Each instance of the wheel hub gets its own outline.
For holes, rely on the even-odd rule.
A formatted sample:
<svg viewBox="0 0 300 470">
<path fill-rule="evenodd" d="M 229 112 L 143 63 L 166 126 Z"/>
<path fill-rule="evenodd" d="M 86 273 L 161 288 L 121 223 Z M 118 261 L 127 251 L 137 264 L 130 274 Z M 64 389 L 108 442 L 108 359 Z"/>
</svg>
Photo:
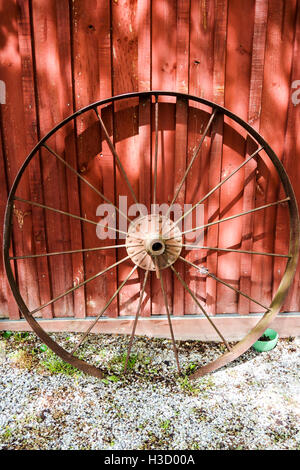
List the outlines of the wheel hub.
<svg viewBox="0 0 300 470">
<path fill-rule="evenodd" d="M 126 245 L 127 253 L 135 264 L 144 269 L 155 271 L 157 263 L 159 269 L 165 269 L 174 263 L 180 255 L 182 247 L 182 239 L 180 230 L 174 222 L 168 218 L 162 215 L 150 214 L 152 215 L 142 216 L 131 222 L 126 239 Z"/>
</svg>

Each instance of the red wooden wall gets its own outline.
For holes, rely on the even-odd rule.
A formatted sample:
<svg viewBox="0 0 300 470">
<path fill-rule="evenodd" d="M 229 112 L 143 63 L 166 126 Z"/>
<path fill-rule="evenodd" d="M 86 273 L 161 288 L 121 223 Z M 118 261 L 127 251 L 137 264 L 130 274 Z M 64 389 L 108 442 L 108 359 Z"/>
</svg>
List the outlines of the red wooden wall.
<svg viewBox="0 0 300 470">
<path fill-rule="evenodd" d="M 97 100 L 121 93 L 154 89 L 179 91 L 203 97 L 225 106 L 255 127 L 271 145 L 286 167 L 300 204 L 300 106 L 292 103 L 292 83 L 300 78 L 300 0 L 74 0 L 0 0 L 0 79 L 6 83 L 6 104 L 0 104 L 0 223 L 2 227 L 7 193 L 21 164 L 38 139 L 75 110 Z M 53 295 L 83 280 L 83 261 L 87 277 L 93 274 L 97 266 L 113 262 L 113 256 L 94 253 L 93 257 L 80 254 L 58 260 L 41 258 L 34 262 L 18 262 L 17 277 L 24 297 L 32 308 L 45 302 Z M 92 246 L 96 239 L 94 227 L 81 227 L 73 218 L 67 226 L 63 217 L 37 209 L 16 208 L 13 253 L 42 252 L 50 242 L 52 251 Z M 68 151 L 69 159 L 92 183 L 101 180 L 104 193 L 112 198 L 115 192 L 126 194 L 124 183 L 117 172 L 113 181 L 106 178 L 113 170 L 111 155 L 105 143 L 99 141 L 99 131 L 95 116 L 85 115 L 77 120 L 76 137 L 67 126 L 51 142 L 59 154 Z M 79 194 L 83 195 L 84 205 L 81 209 L 87 217 L 95 217 L 96 204 L 92 193 L 55 161 L 42 153 L 41 158 L 30 165 L 24 179 L 21 194 L 74 213 L 79 213 Z M 268 303 L 282 273 L 282 261 L 233 254 L 219 255 L 215 253 L 208 257 L 208 268 L 254 297 Z M 116 147 L 121 155 L 126 150 L 131 156 L 131 163 L 126 162 L 136 190 L 147 201 L 149 182 L 140 162 L 150 163 L 150 149 L 142 143 L 150 138 L 150 128 L 141 124 L 151 116 L 148 101 L 136 114 L 116 105 L 114 117 Z M 235 245 L 237 234 L 244 235 L 242 249 L 286 252 L 287 231 L 281 210 L 274 210 L 265 217 L 261 214 L 252 219 L 239 219 L 230 232 L 221 226 L 210 231 L 209 244 Z M 209 200 L 208 217 L 220 206 L 221 215 L 236 195 L 243 195 L 225 216 L 249 209 L 255 196 L 257 205 L 276 199 L 278 187 L 270 169 L 261 164 L 251 184 L 244 184 L 254 171 L 250 165 L 241 178 L 233 179 L 232 184 Z M 97 284 L 91 284 L 43 310 L 43 317 L 66 316 L 81 318 L 98 313 L 106 298 L 127 275 L 129 265 Z M 239 162 L 244 142 L 234 141 L 234 149 L 224 146 L 222 161 L 218 158 L 222 137 L 218 132 L 223 124 L 217 120 L 214 129 L 215 137 L 208 156 L 204 154 L 194 171 L 206 171 L 207 177 L 196 184 L 192 177 L 186 184 L 186 195 L 204 192 L 207 184 L 212 187 Z M 199 137 L 199 124 L 190 113 L 188 137 L 181 121 L 187 118 L 187 110 L 179 103 L 161 108 L 169 123 L 165 138 L 165 156 L 180 155 L 187 139 L 189 150 Z M 199 289 L 213 313 L 254 312 L 258 309 L 244 298 L 209 279 Z M 7 283 L 1 258 L 0 263 L 0 317 L 18 319 L 19 313 Z M 119 307 L 115 302 L 110 310 L 110 316 L 132 314 L 136 310 L 139 288 L 137 281 L 123 291 Z M 181 315 L 190 308 L 190 301 L 170 278 L 167 282 L 169 299 L 175 315 Z M 165 184 L 164 167 L 160 168 L 160 197 L 169 195 L 182 174 L 183 163 L 177 158 Z M 283 311 L 300 311 L 299 268 Z M 157 281 L 152 280 L 152 316 L 162 313 L 163 303 L 159 298 Z M 124 122 L 129 122 L 133 135 L 139 134 L 139 152 L 134 139 L 127 139 Z M 109 130 L 112 125 L 112 111 L 108 108 L 104 117 Z M 225 141 L 237 139 L 233 130 L 226 129 Z M 209 156 L 210 166 L 205 163 Z"/>
</svg>

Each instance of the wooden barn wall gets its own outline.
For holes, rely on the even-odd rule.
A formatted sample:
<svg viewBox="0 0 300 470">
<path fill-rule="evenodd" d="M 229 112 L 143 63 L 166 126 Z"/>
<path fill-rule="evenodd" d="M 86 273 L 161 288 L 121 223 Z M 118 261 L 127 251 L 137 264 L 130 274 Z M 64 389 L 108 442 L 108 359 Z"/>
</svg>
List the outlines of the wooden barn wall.
<svg viewBox="0 0 300 470">
<path fill-rule="evenodd" d="M 204 97 L 226 107 L 253 125 L 271 145 L 286 168 L 300 204 L 300 106 L 292 103 L 293 83 L 300 78 L 300 0 L 0 0 L 0 79 L 6 84 L 6 103 L 0 105 L 0 224 L 2 228 L 7 195 L 17 172 L 28 153 L 41 137 L 72 112 L 97 100 L 121 93 L 154 89 L 177 91 Z M 91 257 L 82 253 L 74 256 L 19 262 L 14 266 L 21 291 L 30 308 L 45 303 L 52 296 L 84 280 L 83 263 L 87 277 L 93 274 L 97 266 L 113 262 L 111 255 L 95 254 Z M 29 251 L 43 253 L 50 245 L 52 251 L 80 249 L 87 239 L 91 247 L 96 240 L 94 227 L 82 227 L 79 221 L 72 219 L 66 225 L 64 217 L 41 209 L 15 208 L 12 252 L 16 256 Z M 74 133 L 67 126 L 50 143 L 58 153 L 68 152 L 69 159 L 92 183 L 101 178 L 103 191 L 113 199 L 116 192 L 127 192 L 117 172 L 111 181 L 107 176 L 115 173 L 107 144 L 99 142 L 99 129 L 94 115 L 85 115 L 77 120 Z M 96 204 L 91 193 L 43 150 L 26 172 L 21 189 L 21 195 L 78 214 L 80 210 L 88 217 L 95 217 Z M 136 183 L 134 189 L 147 201 L 149 182 L 139 163 L 140 159 L 147 165 L 151 159 L 150 149 L 142 144 L 151 136 L 151 128 L 140 124 L 148 121 L 151 111 L 147 99 L 136 116 L 118 106 L 113 112 L 108 106 L 104 119 L 111 134 L 114 121 L 114 137 L 119 153 L 130 152 L 127 168 Z M 225 256 L 214 253 L 208 257 L 208 268 L 254 297 L 268 303 L 282 273 L 282 260 L 229 254 Z M 288 232 L 282 211 L 278 210 L 251 218 L 239 219 L 230 235 L 224 226 L 210 230 L 209 243 L 236 244 L 236 233 L 244 235 L 242 249 L 285 252 Z M 248 210 L 255 196 L 257 205 L 277 199 L 277 187 L 272 177 L 265 177 L 266 167 L 258 167 L 251 184 L 244 184 L 254 171 L 250 165 L 240 178 L 234 178 L 229 190 L 225 188 L 209 200 L 208 217 L 220 206 L 220 216 L 235 196 L 239 200 L 225 215 Z M 129 264 L 96 285 L 92 283 L 42 310 L 45 319 L 59 316 L 82 318 L 98 313 L 104 302 L 128 273 Z M 195 189 L 192 177 L 186 186 L 186 197 L 196 191 L 204 191 L 207 184 L 213 185 L 235 165 L 239 164 L 239 141 L 235 142 L 235 152 L 225 146 L 221 161 L 217 155 L 222 141 L 222 123 L 217 120 L 214 125 L 214 139 L 210 151 L 210 167 L 197 168 L 206 175 Z M 187 119 L 185 104 L 178 102 L 176 106 L 163 108 L 171 124 L 165 135 L 165 155 L 190 153 L 200 131 L 191 114 L 188 132 L 180 123 Z M 255 312 L 259 310 L 246 299 L 208 279 L 199 288 L 199 296 L 205 298 L 212 313 Z M 120 303 L 114 302 L 109 313 L 111 317 L 135 312 L 140 287 L 136 277 L 123 292 Z M 0 263 L 0 317 L 18 320 L 19 313 L 7 283 L 1 256 Z M 185 297 L 179 285 L 166 278 L 169 301 L 174 314 L 179 316 L 190 309 L 190 299 Z M 162 167 L 159 179 L 160 197 L 166 196 L 177 183 L 185 163 L 177 157 L 165 182 Z M 300 273 L 299 268 L 283 309 L 286 313 L 300 310 Z M 144 316 L 163 313 L 156 279 L 152 279 L 152 306 L 144 309 Z M 117 138 L 129 132 L 128 125 L 139 135 L 139 147 L 132 141 Z M 80 207 L 79 194 L 84 195 L 84 207 Z M 101 147 L 101 168 L 97 159 Z M 234 133 L 223 138 L 237 139 Z M 267 229 L 276 223 L 276 232 Z M 261 233 L 267 233 L 267 240 L 262 240 Z M 95 157 L 88 162 L 87 155 Z"/>
</svg>

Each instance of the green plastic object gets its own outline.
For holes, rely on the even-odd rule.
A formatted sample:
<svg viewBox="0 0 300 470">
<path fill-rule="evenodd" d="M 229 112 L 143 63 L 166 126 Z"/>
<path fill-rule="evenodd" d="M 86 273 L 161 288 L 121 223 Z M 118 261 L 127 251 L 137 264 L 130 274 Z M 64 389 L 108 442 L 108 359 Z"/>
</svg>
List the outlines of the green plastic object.
<svg viewBox="0 0 300 470">
<path fill-rule="evenodd" d="M 271 350 L 275 347 L 278 341 L 278 333 L 274 330 L 269 328 L 268 327 L 263 334 L 263 336 L 267 336 L 269 339 L 269 341 L 261 341 L 259 340 L 254 343 L 253 346 L 254 349 L 260 352 L 263 352 Z"/>
</svg>

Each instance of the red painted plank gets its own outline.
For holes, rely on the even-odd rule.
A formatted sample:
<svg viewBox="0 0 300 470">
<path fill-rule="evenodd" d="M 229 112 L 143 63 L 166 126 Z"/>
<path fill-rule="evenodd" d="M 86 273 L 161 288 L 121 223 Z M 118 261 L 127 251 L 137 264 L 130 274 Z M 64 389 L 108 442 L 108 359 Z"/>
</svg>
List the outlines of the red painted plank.
<svg viewBox="0 0 300 470">
<path fill-rule="evenodd" d="M 175 139 L 174 170 L 174 191 L 176 191 L 181 182 L 186 170 L 187 151 L 188 115 L 188 100 L 178 98 L 176 104 L 176 116 Z M 180 282 L 174 274 L 173 277 L 173 315 L 184 315 L 185 311 L 185 307 L 184 303 L 185 297 L 185 290 Z M 182 213 L 184 210 L 186 187 L 186 183 L 184 183 L 176 200 L 174 205 L 180 204 Z M 182 278 L 185 279 L 185 268 L 184 263 L 180 262 L 176 264 L 176 268 Z M 188 72 L 188 65 L 186 69 Z"/>
<path fill-rule="evenodd" d="M 177 35 L 176 62 L 178 65 L 176 69 L 176 91 L 184 93 L 188 93 L 189 89 L 189 32 L 190 8 L 190 2 L 181 0 L 177 2 L 177 19 L 176 31 Z M 176 191 L 178 186 L 181 182 L 185 172 L 188 148 L 188 101 L 184 99 L 177 99 L 176 106 L 175 148 L 174 160 L 174 191 Z M 185 309 L 184 301 L 185 297 L 185 291 L 182 285 L 175 275 L 173 275 L 173 315 L 184 315 Z M 184 211 L 186 187 L 186 182 L 181 189 L 175 204 L 179 204 Z M 184 280 L 185 274 L 185 267 L 181 262 L 175 267 Z"/>
<path fill-rule="evenodd" d="M 111 202 L 118 205 L 118 202 L 115 197 L 115 169 L 114 160 L 110 150 L 109 150 L 108 145 L 102 133 L 102 150 L 100 157 L 102 180 L 102 192 Z M 105 281 L 107 300 L 112 296 L 117 288 L 117 270 L 114 269 L 106 276 Z M 102 118 L 111 138 L 113 138 L 113 133 L 112 129 L 113 121 L 113 111 L 112 106 L 108 106 L 102 109 Z M 115 250 L 109 250 L 105 252 L 105 265 L 110 266 L 116 262 L 118 254 Z M 113 317 L 118 317 L 118 302 L 116 298 L 111 304 L 107 312 L 107 314 Z M 109 238 L 101 242 L 102 246 L 109 245 L 114 245 L 116 238 L 112 239 Z M 103 89 L 103 92 L 109 94 L 108 85 L 109 85 L 107 81 L 107 87 Z M 119 215 L 116 211 L 116 215 L 119 219 Z"/>
<path fill-rule="evenodd" d="M 79 182 L 77 177 L 73 172 L 66 168 L 66 182 L 68 190 L 67 192 L 69 212 L 75 214 L 80 215 L 79 187 Z M 69 132 L 65 140 L 65 149 L 63 157 L 69 165 L 77 171 L 76 138 L 75 131 L 72 126 L 68 126 Z M 83 248 L 82 237 L 82 231 L 81 222 L 73 218 L 69 219 L 71 236 L 70 244 L 71 250 L 79 250 Z M 86 315 L 85 292 L 85 288 L 82 287 L 74 291 L 73 296 L 73 315 L 77 318 L 84 318 Z M 83 253 L 74 253 L 71 258 L 72 262 L 72 271 L 73 285 L 77 285 L 84 280 L 84 276 Z"/>
<path fill-rule="evenodd" d="M 191 3 L 190 25 L 190 67 L 189 90 L 192 95 L 200 96 L 207 99 L 212 100 L 213 72 L 214 38 L 214 2 L 198 2 L 193 0 Z M 206 176 L 209 172 L 210 146 L 210 139 L 208 135 L 203 144 L 199 155 L 194 163 L 187 180 L 186 202 L 193 205 L 206 195 L 209 189 L 209 180 Z M 192 107 L 189 111 L 188 126 L 188 161 L 192 158 L 195 150 L 198 146 L 203 132 L 208 120 L 208 114 L 212 110 L 206 107 L 192 102 Z M 194 269 L 189 269 L 187 273 L 188 284 L 197 296 L 200 303 L 205 307 L 206 299 L 206 279 L 198 272 Z M 206 261 L 206 253 L 202 250 L 192 250 L 187 253 L 187 257 L 191 262 L 202 263 Z M 185 307 L 186 313 L 200 313 L 200 310 L 190 295 L 186 295 L 185 300 Z M 196 225 L 195 214 L 192 225 Z M 189 243 L 187 236 L 185 241 Z M 206 201 L 205 206 L 210 202 Z"/>
<path fill-rule="evenodd" d="M 219 341 L 219 337 L 206 318 L 196 317 L 192 318 L 185 316 L 173 318 L 172 321 L 175 336 L 178 340 Z M 241 339 L 254 327 L 257 322 L 257 316 L 251 316 L 237 317 L 217 315 L 214 319 L 215 324 L 229 341 L 237 341 Z M 136 334 L 149 337 L 170 338 L 170 333 L 168 319 L 156 317 L 154 318 L 141 318 L 137 325 Z M 81 320 L 79 319 L 59 319 L 43 320 L 43 326 L 44 330 L 50 332 L 57 332 L 61 331 L 82 333 L 92 324 L 93 318 Z M 124 317 L 117 321 L 109 318 L 101 319 L 95 327 L 93 331 L 97 334 L 127 335 L 131 333 L 132 327 L 132 319 Z M 272 324 L 272 328 L 276 330 L 281 338 L 287 338 L 291 336 L 291 330 L 296 336 L 300 335 L 300 316 L 287 314 L 276 317 Z M 32 331 L 28 323 L 23 320 L 16 321 L 0 320 L 0 326 L 1 330 L 23 331 Z"/>
<path fill-rule="evenodd" d="M 98 56 L 100 76 L 100 98 L 103 99 L 112 96 L 112 74 L 111 67 L 112 59 L 111 36 L 111 13 L 109 5 L 110 2 L 100 2 L 98 14 L 98 19 L 97 23 L 99 26 L 97 29 L 99 37 L 99 52 Z M 115 194 L 115 168 L 114 161 L 106 141 L 102 135 L 102 152 L 101 167 L 103 179 L 102 189 L 105 196 L 116 205 Z M 108 296 L 111 297 L 117 288 L 117 271 L 115 268 L 106 279 L 107 291 Z M 112 106 L 107 106 L 102 112 L 103 119 L 109 130 L 112 138 L 113 112 Z M 116 262 L 116 251 L 107 251 L 105 261 L 107 267 Z M 109 307 L 108 314 L 114 317 L 118 317 L 118 301 L 116 298 Z M 108 239 L 103 243 L 113 245 L 114 240 Z"/>
<path fill-rule="evenodd" d="M 283 158 L 283 163 L 288 174 L 298 202 L 298 208 L 300 205 L 300 188 L 299 184 L 300 162 L 300 135 L 299 131 L 300 121 L 299 105 L 300 107 L 299 98 L 299 83 L 295 82 L 300 78 L 300 4 L 298 0 L 297 7 L 297 11 L 295 14 L 295 26 L 294 30 L 295 34 L 293 48 L 293 60 L 291 77 L 289 85 L 289 89 L 288 116 Z M 282 309 L 284 311 L 299 311 L 300 299 L 300 265 L 298 262 L 298 266 L 294 281 Z M 283 224 L 286 219 L 285 211 L 280 210 L 277 215 L 276 226 L 279 222 L 281 239 L 276 238 L 275 249 L 277 251 L 281 250 L 286 253 L 288 245 L 288 230 L 282 230 Z M 280 274 L 282 274 L 282 266 L 276 262 L 274 269 L 280 269 Z M 275 278 L 273 289 L 275 289 L 277 283 Z"/>
<path fill-rule="evenodd" d="M 22 82 L 24 106 L 24 122 L 26 122 L 26 141 L 25 145 L 27 154 L 34 147 L 39 139 L 38 125 L 37 120 L 35 97 L 34 75 L 31 38 L 32 34 L 29 3 L 18 1 L 18 32 L 19 46 L 22 68 Z M 43 209 L 36 207 L 32 207 L 33 239 L 34 253 L 47 253 L 47 248 L 45 235 L 46 231 L 45 226 L 45 221 Z M 43 304 L 51 299 L 51 285 L 49 273 L 49 266 L 47 257 L 40 257 L 35 260 L 38 274 L 37 282 L 38 282 L 40 298 L 39 303 Z M 28 174 L 30 189 L 30 199 L 37 202 L 43 200 L 43 193 L 41 176 L 40 159 L 38 154 L 31 162 L 28 168 Z M 42 313 L 44 318 L 50 318 L 53 316 L 52 305 L 45 308 Z"/>
<path fill-rule="evenodd" d="M 176 90 L 176 70 L 177 66 L 176 57 L 176 6 L 174 0 L 152 0 L 152 88 L 155 90 Z M 161 101 L 175 102 L 175 100 L 171 100 L 167 96 L 166 98 L 162 97 Z"/>
<path fill-rule="evenodd" d="M 85 5 L 81 2 L 75 1 L 72 8 L 73 63 L 75 104 L 77 109 L 99 99 L 111 96 L 110 37 L 110 1 L 102 2 L 95 8 L 93 4 Z M 77 150 L 78 166 L 83 176 L 109 199 L 114 203 L 114 173 L 113 158 L 104 139 L 95 113 L 92 111 L 81 116 L 76 120 L 77 130 Z M 111 270 L 109 273 L 86 285 L 87 315 L 97 315 L 116 289 L 116 270 Z M 85 277 L 89 277 L 95 274 L 105 267 L 114 264 L 116 258 L 113 250 L 108 251 L 92 252 L 84 254 Z M 101 198 L 82 181 L 80 187 L 82 214 L 89 219 L 102 221 L 96 217 L 97 207 L 103 202 Z M 113 240 L 106 239 L 100 242 L 94 226 L 83 224 L 83 239 L 85 248 L 115 244 Z M 102 116 L 110 133 L 112 132 L 111 109 L 106 107 Z M 106 314 L 117 315 L 117 304 L 114 300 Z"/>
<path fill-rule="evenodd" d="M 40 117 L 40 130 L 42 136 L 71 112 L 72 106 L 71 75 L 70 52 L 65 45 L 69 37 L 69 31 L 66 27 L 65 19 L 69 17 L 68 2 L 64 1 L 58 5 L 55 1 L 32 1 L 34 37 L 36 71 L 37 77 L 38 109 Z M 44 204 L 64 210 L 68 210 L 68 202 L 65 167 L 46 151 L 42 151 L 42 159 L 44 198 Z M 70 239 L 70 222 L 68 217 L 59 215 L 50 211 L 46 211 L 47 242 L 49 251 L 60 251 L 69 250 L 71 246 Z M 61 294 L 73 285 L 73 278 L 71 256 L 64 256 L 52 257 L 49 261 L 51 273 L 52 291 L 54 296 Z M 73 295 L 68 295 L 54 304 L 54 316 L 73 315 Z M 63 129 L 49 140 L 49 144 L 59 155 L 63 155 L 65 147 L 66 129 Z M 62 41 L 64 34 L 66 38 Z"/>
<path fill-rule="evenodd" d="M 215 7 L 214 22 L 215 26 L 214 31 L 214 54 L 213 77 L 213 101 L 221 105 L 224 105 L 225 70 L 226 52 L 227 30 L 227 16 L 228 4 L 226 0 L 215 3 Z M 213 122 L 211 137 L 211 151 L 209 172 L 208 176 L 209 182 L 209 188 L 213 188 L 220 181 L 221 175 L 223 135 L 223 118 L 217 115 L 214 124 Z M 217 291 L 216 282 L 209 277 L 206 282 L 206 302 L 208 309 L 211 313 L 216 313 Z M 209 199 L 207 207 L 207 220 L 211 220 L 212 216 L 215 220 L 219 217 L 220 191 L 216 191 Z M 216 225 L 210 228 L 206 236 L 207 245 L 213 247 L 218 246 L 218 239 L 219 227 Z M 212 252 L 207 259 L 207 267 L 211 273 L 217 273 L 218 257 L 217 253 Z"/>
<path fill-rule="evenodd" d="M 146 91 L 151 89 L 151 0 L 145 0 L 141 2 L 137 2 L 136 23 L 136 29 L 138 37 L 138 91 Z"/>
<path fill-rule="evenodd" d="M 6 86 L 6 104 L 1 104 L 1 108 L 3 156 L 5 160 L 7 182 L 10 187 L 26 155 L 26 124 L 24 120 L 24 107 L 22 81 L 22 63 L 19 49 L 17 28 L 18 8 L 16 2 L 1 2 L 0 8 L 1 12 L 1 21 L 5 31 L 9 30 L 10 34 L 1 49 L 0 64 L 0 75 Z M 33 251 L 32 224 L 32 208 L 16 203 L 13 220 L 13 236 L 16 256 Z M 39 293 L 36 268 L 36 264 L 31 261 L 19 261 L 17 267 L 17 276 L 20 290 L 24 300 L 30 309 L 36 307 L 39 303 Z M 29 198 L 29 180 L 28 174 L 23 177 L 22 182 L 17 195 Z M 14 307 L 10 315 L 18 319 L 18 311 Z"/>
<path fill-rule="evenodd" d="M 141 98 L 139 102 L 139 149 L 140 171 L 139 197 L 139 201 L 146 205 L 148 211 L 150 214 L 151 196 L 151 98 L 146 99 Z M 138 91 L 147 91 L 151 89 L 151 0 L 146 0 L 142 2 L 137 2 L 136 27 L 138 38 Z M 145 301 L 143 302 L 141 315 L 145 316 L 151 316 L 151 282 L 147 281 Z M 144 270 L 139 271 L 140 289 L 141 289 L 144 276 Z"/>
<path fill-rule="evenodd" d="M 157 170 L 157 204 L 162 205 L 171 203 L 174 195 L 174 181 L 168 176 L 174 174 L 175 129 L 175 105 L 172 103 L 159 102 L 158 109 L 158 147 Z M 164 303 L 161 291 L 160 281 L 156 277 L 157 274 L 153 273 L 152 280 L 152 314 L 157 315 L 165 313 L 164 307 Z M 169 269 L 164 272 L 164 283 L 170 309 L 172 311 L 173 298 L 172 283 L 172 275 Z M 154 128 L 152 126 L 152 162 L 154 162 L 155 138 Z M 152 181 L 154 181 L 154 164 L 152 164 Z M 152 121 L 154 124 L 154 109 L 153 107 Z"/>
<path fill-rule="evenodd" d="M 241 16 L 240 1 L 233 0 L 229 2 L 228 15 L 228 30 L 227 34 L 225 106 L 242 118 L 247 119 L 249 92 L 254 10 L 254 1 L 247 2 L 243 7 L 243 12 Z M 242 132 L 240 126 L 225 118 L 223 147 L 222 170 L 221 179 L 225 178 L 235 168 L 242 163 L 245 153 L 245 132 Z M 243 211 L 243 203 L 244 171 L 242 169 L 231 178 L 229 182 L 222 185 L 220 193 L 220 219 Z M 218 265 L 218 277 L 238 288 L 240 275 L 240 255 L 235 253 L 219 254 Z M 231 221 L 220 224 L 219 229 L 219 247 L 230 247 L 238 245 L 241 240 L 241 220 L 238 218 Z M 218 285 L 217 292 L 217 312 L 224 313 L 232 313 L 237 312 L 237 297 L 235 292 L 223 285 Z"/>
<path fill-rule="evenodd" d="M 72 109 L 71 70 L 71 62 L 70 51 L 68 46 L 69 28 L 65 20 L 69 18 L 69 11 L 68 2 L 64 1 L 59 3 L 43 1 L 39 2 L 35 1 L 32 4 L 37 85 L 41 135 L 43 135 L 70 113 Z M 46 151 L 42 151 L 42 160 L 44 195 L 45 204 L 54 207 L 68 211 L 68 201 L 66 171 L 65 167 Z M 46 210 L 47 242 L 49 251 L 62 251 L 71 249 L 70 219 L 68 218 Z M 49 259 L 53 295 L 56 296 L 70 288 L 74 284 L 71 255 L 64 255 Z M 73 295 L 69 295 L 54 303 L 54 312 L 55 316 L 73 315 Z M 64 155 L 65 145 L 65 140 L 70 128 L 63 128 L 49 140 L 49 145 L 60 155 Z"/>
<path fill-rule="evenodd" d="M 138 31 L 135 17 L 137 4 L 135 0 L 129 2 L 123 0 L 112 3 L 112 18 L 113 76 L 113 90 L 114 94 L 136 91 L 138 87 Z M 138 121 L 139 113 L 136 100 L 127 100 L 114 104 L 114 141 L 117 152 L 137 198 L 139 194 L 139 184 L 140 164 L 138 142 Z M 135 314 L 137 308 L 140 289 L 139 276 L 137 271 L 120 292 L 119 299 L 119 315 Z M 134 203 L 130 190 L 118 167 L 116 173 L 116 195 L 126 197 L 128 208 Z M 118 280 L 119 284 L 126 278 L 133 266 L 131 260 L 119 266 L 118 271 Z M 118 260 L 127 255 L 125 249 L 119 249 L 118 254 Z M 118 237 L 118 243 L 124 243 L 123 237 Z"/>
<path fill-rule="evenodd" d="M 252 49 L 251 73 L 249 99 L 248 121 L 257 131 L 259 128 L 264 66 L 268 5 L 264 0 L 257 0 L 255 4 L 254 27 Z M 256 171 L 257 165 L 256 160 L 251 160 L 244 168 L 244 179 L 243 212 L 252 209 L 255 204 L 256 182 Z M 260 266 L 260 261 L 257 256 L 245 255 L 241 255 L 240 280 L 240 290 L 246 294 L 251 296 L 251 279 L 252 263 L 257 266 Z M 242 218 L 242 238 L 241 249 L 246 250 L 253 250 L 253 216 L 249 215 Z M 238 311 L 242 314 L 247 314 L 250 310 L 250 301 L 245 297 L 240 295 L 238 301 Z M 246 158 L 252 153 L 251 143 L 251 139 L 247 138 L 247 143 Z"/>
<path fill-rule="evenodd" d="M 295 20 L 297 13 L 297 1 L 290 3 L 289 8 L 284 8 L 283 22 L 282 27 L 282 48 L 280 51 L 283 57 L 285 57 L 286 71 L 283 78 L 283 84 L 280 86 L 284 89 L 283 93 L 287 101 L 284 114 L 284 119 L 282 123 L 283 129 L 282 128 L 283 153 L 284 151 L 284 141 L 288 116 L 289 97 L 291 86 L 291 81 L 293 58 L 293 50 L 294 30 L 297 24 Z M 287 221 L 288 215 L 288 211 L 287 207 L 278 207 L 276 217 L 276 234 L 274 242 L 274 251 L 280 253 L 285 252 L 289 243 L 288 226 Z M 273 267 L 273 294 L 275 294 L 286 267 L 286 260 L 275 257 Z M 277 193 L 277 197 L 280 197 L 284 193 L 281 187 Z M 284 152 L 281 157 L 282 159 L 284 156 Z M 281 308 L 284 310 L 285 306 Z"/>
<path fill-rule="evenodd" d="M 155 0 L 152 3 L 152 88 L 160 90 L 176 90 L 176 58 L 177 50 L 176 45 L 177 35 L 175 35 L 177 22 L 176 15 L 176 8 L 173 0 L 165 0 L 161 1 Z M 158 161 L 157 196 L 159 204 L 172 202 L 174 192 L 174 182 L 167 175 L 171 174 L 174 170 L 175 130 L 175 107 L 169 103 L 175 103 L 175 99 L 171 99 L 168 97 L 161 97 L 159 108 L 159 144 Z M 156 275 L 152 275 L 152 314 L 160 314 L 165 313 L 163 298 L 161 292 L 160 282 L 156 279 Z M 167 293 L 168 302 L 171 312 L 173 301 L 172 278 L 169 272 L 165 272 L 164 277 L 165 289 Z M 154 131 L 153 133 L 152 147 L 154 152 Z"/>
<path fill-rule="evenodd" d="M 289 84 L 291 69 L 294 21 L 296 2 L 292 1 L 287 3 L 279 0 L 271 0 L 269 4 L 266 48 L 268 52 L 265 57 L 264 76 L 260 132 L 270 144 L 279 158 L 282 159 L 284 147 L 284 137 L 286 126 L 288 101 L 289 97 Z M 272 164 L 266 159 L 262 165 L 262 169 L 258 168 L 258 181 L 260 188 L 259 195 L 257 191 L 256 205 L 260 205 L 263 201 L 277 201 L 279 185 L 278 176 Z M 276 217 L 276 209 L 267 209 L 264 214 L 257 215 L 254 219 L 254 224 L 260 225 L 264 235 L 262 243 L 264 251 L 274 252 L 274 241 Z M 272 299 L 273 258 L 269 257 L 261 262 L 258 278 L 254 279 L 253 286 L 259 282 L 261 291 L 261 301 L 267 305 Z M 274 278 L 276 283 L 283 274 L 275 271 Z M 260 234 L 256 231 L 254 236 Z M 283 62 L 285 66 L 281 67 Z"/>
<path fill-rule="evenodd" d="M 2 317 L 13 319 L 20 319 L 18 308 L 16 302 L 13 297 L 12 293 L 7 280 L 4 266 L 3 261 L 3 256 L 0 257 L 0 317 Z M 2 130 L 0 125 L 0 223 L 3 227 L 5 209 L 7 197 L 7 185 L 5 167 L 5 161 L 3 157 L 2 136 Z M 0 243 L 2 248 L 3 242 L 3 232 L 1 229 L 0 234 Z M 13 250 L 11 245 L 10 253 L 11 257 L 13 254 Z M 0 115 L 0 121 L 1 119 L 1 113 Z"/>
</svg>

